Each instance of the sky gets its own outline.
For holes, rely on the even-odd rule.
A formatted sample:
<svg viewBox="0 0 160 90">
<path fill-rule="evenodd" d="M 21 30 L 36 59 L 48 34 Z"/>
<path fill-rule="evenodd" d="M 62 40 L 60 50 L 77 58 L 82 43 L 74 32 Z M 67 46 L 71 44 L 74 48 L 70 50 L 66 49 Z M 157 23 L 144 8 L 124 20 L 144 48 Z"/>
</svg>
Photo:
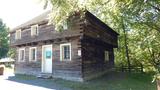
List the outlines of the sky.
<svg viewBox="0 0 160 90">
<path fill-rule="evenodd" d="M 0 17 L 7 26 L 8 27 L 12 29 L 17 26 L 35 17 L 36 16 L 37 16 L 45 11 L 47 11 L 43 9 L 43 4 L 39 2 L 41 1 L 39 0 L 0 0 Z"/>
</svg>

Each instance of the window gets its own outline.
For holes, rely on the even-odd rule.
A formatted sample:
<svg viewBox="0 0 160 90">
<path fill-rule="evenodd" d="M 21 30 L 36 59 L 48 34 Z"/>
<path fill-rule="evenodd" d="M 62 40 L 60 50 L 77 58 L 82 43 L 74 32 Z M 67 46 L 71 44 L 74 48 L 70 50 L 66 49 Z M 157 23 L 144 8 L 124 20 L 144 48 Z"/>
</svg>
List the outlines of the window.
<svg viewBox="0 0 160 90">
<path fill-rule="evenodd" d="M 68 29 L 68 26 L 67 21 L 64 21 L 63 24 L 63 29 L 66 30 Z"/>
<path fill-rule="evenodd" d="M 39 35 L 38 34 L 38 25 L 35 25 L 31 26 L 31 36 Z"/>
<path fill-rule="evenodd" d="M 105 56 L 105 61 L 109 61 L 109 51 L 106 51 L 104 52 Z"/>
<path fill-rule="evenodd" d="M 60 47 L 60 57 L 61 61 L 70 61 L 71 59 L 71 44 L 69 43 L 65 43 L 67 44 L 61 44 Z"/>
<path fill-rule="evenodd" d="M 29 53 L 30 51 L 29 57 L 30 61 L 36 61 L 37 57 L 36 53 L 37 55 L 37 48 L 35 47 L 31 47 Z"/>
<path fill-rule="evenodd" d="M 17 30 L 16 31 L 16 36 L 15 34 L 16 38 L 17 39 L 21 39 L 21 29 Z"/>
<path fill-rule="evenodd" d="M 20 48 L 19 51 L 19 56 L 18 60 L 20 61 L 24 61 L 25 59 L 25 48 Z"/>
</svg>

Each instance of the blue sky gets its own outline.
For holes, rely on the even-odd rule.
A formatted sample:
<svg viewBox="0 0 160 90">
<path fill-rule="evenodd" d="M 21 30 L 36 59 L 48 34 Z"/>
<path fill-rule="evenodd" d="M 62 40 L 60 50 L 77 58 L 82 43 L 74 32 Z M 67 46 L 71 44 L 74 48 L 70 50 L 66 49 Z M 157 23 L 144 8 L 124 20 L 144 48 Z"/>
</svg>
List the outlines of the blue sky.
<svg viewBox="0 0 160 90">
<path fill-rule="evenodd" d="M 41 1 L 39 0 L 0 0 L 0 17 L 6 25 L 12 29 L 13 28 L 29 20 L 45 11 L 43 8 L 43 4 L 39 2 Z"/>
</svg>

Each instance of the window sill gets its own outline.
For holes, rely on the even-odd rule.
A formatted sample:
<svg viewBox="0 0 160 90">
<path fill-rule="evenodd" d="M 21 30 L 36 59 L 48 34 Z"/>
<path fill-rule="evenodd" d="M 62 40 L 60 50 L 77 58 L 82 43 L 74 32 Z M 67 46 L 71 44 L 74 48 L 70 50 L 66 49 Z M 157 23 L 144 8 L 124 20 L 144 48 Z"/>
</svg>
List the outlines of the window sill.
<svg viewBox="0 0 160 90">
<path fill-rule="evenodd" d="M 65 62 L 70 61 L 72 60 L 69 59 L 64 59 L 59 61 L 67 61 Z"/>
<path fill-rule="evenodd" d="M 37 37 L 39 35 L 31 35 L 31 37 Z"/>
<path fill-rule="evenodd" d="M 29 62 L 36 62 L 38 60 L 29 60 Z"/>
<path fill-rule="evenodd" d="M 20 40 L 22 38 L 18 39 L 14 39 L 16 40 Z"/>
<path fill-rule="evenodd" d="M 26 62 L 24 61 L 17 61 L 20 62 Z"/>
</svg>

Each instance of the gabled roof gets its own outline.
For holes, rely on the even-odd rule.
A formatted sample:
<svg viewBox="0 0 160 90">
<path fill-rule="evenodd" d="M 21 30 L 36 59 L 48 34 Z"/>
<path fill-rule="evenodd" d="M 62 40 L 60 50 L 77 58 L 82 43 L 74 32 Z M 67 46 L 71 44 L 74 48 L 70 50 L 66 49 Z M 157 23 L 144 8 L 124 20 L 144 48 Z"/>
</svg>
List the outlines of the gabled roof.
<svg viewBox="0 0 160 90">
<path fill-rule="evenodd" d="M 20 29 L 25 27 L 30 26 L 34 24 L 38 24 L 40 22 L 44 21 L 48 21 L 49 19 L 49 14 L 51 13 L 50 9 L 49 11 L 47 11 L 36 17 L 28 21 L 27 22 L 20 25 L 11 30 L 10 32 L 14 32 L 15 30 Z M 120 35 L 118 33 L 111 28 L 106 24 L 99 19 L 94 15 L 87 10 L 83 11 L 85 12 L 85 14 L 91 18 L 96 22 L 102 27 L 108 31 L 110 33 L 116 35 Z"/>
<path fill-rule="evenodd" d="M 99 25 L 105 29 L 106 31 L 107 29 L 107 33 L 108 32 L 115 35 L 120 35 L 110 27 L 105 23 L 94 15 L 90 12 L 88 11 L 86 11 L 86 15 L 90 17 L 90 19 L 91 17 L 93 21 L 94 20 L 97 24 L 98 22 L 98 26 Z"/>
<path fill-rule="evenodd" d="M 49 19 L 49 15 L 51 11 L 49 11 L 51 10 L 47 11 L 34 18 L 33 18 L 30 20 L 16 27 L 9 32 L 11 32 L 21 28 L 35 24 L 38 24 L 36 23 L 41 22 Z"/>
</svg>

